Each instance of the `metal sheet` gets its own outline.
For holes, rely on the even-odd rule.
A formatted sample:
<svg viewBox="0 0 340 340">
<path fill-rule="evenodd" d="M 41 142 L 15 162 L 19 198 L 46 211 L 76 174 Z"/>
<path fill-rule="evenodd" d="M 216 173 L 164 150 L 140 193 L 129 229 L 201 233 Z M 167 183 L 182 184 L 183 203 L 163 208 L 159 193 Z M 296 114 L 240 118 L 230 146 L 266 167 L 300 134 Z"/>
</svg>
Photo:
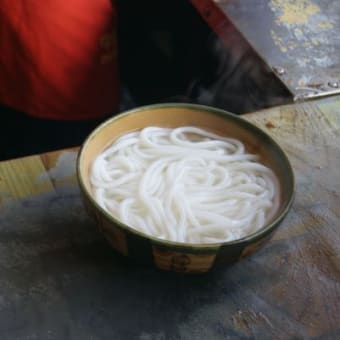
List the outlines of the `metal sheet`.
<svg viewBox="0 0 340 340">
<path fill-rule="evenodd" d="M 255 0 L 221 1 L 214 0 L 223 11 L 233 22 L 268 65 L 276 71 L 277 75 L 293 94 L 295 100 L 304 99 L 340 93 L 340 1 L 336 0 Z"/>
<path fill-rule="evenodd" d="M 292 101 L 292 94 L 276 74 L 253 48 L 249 42 L 224 12 L 211 0 L 189 0 L 210 28 L 212 32 L 210 42 L 206 45 L 213 60 L 213 68 L 207 69 L 206 63 L 204 69 L 208 70 L 208 77 L 202 78 L 194 85 L 188 96 L 198 103 L 222 108 L 232 112 L 241 114 L 246 112 L 250 112 L 273 106 L 285 104 Z"/>
</svg>

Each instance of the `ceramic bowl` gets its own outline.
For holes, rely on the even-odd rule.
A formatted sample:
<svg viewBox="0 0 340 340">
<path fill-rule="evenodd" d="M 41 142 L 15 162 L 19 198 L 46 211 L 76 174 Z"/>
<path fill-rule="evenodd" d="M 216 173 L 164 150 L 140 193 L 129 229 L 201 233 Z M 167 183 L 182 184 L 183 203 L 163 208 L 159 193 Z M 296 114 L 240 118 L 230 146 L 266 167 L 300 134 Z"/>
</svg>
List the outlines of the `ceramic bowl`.
<svg viewBox="0 0 340 340">
<path fill-rule="evenodd" d="M 145 106 L 125 112 L 105 121 L 88 136 L 81 148 L 77 163 L 77 175 L 85 207 L 88 212 L 95 220 L 99 228 L 104 234 L 115 250 L 138 261 L 152 265 L 160 269 L 188 273 L 204 273 L 216 267 L 227 265 L 253 253 L 269 240 L 288 212 L 292 204 L 294 193 L 294 178 L 292 168 L 287 157 L 278 144 L 269 136 L 259 128 L 240 117 L 219 109 L 199 105 L 170 103 Z M 193 125 L 212 131 L 221 135 L 239 139 L 245 144 L 248 151 L 260 155 L 260 161 L 272 169 L 278 177 L 281 189 L 280 206 L 272 221 L 255 233 L 243 238 L 234 241 L 215 244 L 187 244 L 161 240 L 137 231 L 113 217 L 97 204 L 91 192 L 91 186 L 89 180 L 89 169 L 94 158 L 101 152 L 115 139 L 122 134 L 149 126 L 172 127 L 184 126 Z"/>
</svg>

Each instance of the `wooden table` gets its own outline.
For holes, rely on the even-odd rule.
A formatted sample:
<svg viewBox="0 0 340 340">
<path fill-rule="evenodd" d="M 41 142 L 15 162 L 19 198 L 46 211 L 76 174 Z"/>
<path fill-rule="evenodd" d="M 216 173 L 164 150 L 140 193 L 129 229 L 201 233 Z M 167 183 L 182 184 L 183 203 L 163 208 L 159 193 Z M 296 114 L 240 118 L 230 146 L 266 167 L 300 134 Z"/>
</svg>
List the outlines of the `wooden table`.
<svg viewBox="0 0 340 340">
<path fill-rule="evenodd" d="M 293 207 L 273 239 L 259 252 L 231 267 L 202 276 L 179 276 L 139 266 L 115 254 L 100 234 L 83 209 L 75 176 L 76 149 L 13 160 L 0 163 L 0 339 L 248 339 L 252 338 L 265 339 L 311 338 L 340 339 L 340 96 L 318 101 L 264 110 L 244 117 L 262 128 L 276 139 L 287 153 L 294 168 L 296 179 L 296 197 Z"/>
</svg>

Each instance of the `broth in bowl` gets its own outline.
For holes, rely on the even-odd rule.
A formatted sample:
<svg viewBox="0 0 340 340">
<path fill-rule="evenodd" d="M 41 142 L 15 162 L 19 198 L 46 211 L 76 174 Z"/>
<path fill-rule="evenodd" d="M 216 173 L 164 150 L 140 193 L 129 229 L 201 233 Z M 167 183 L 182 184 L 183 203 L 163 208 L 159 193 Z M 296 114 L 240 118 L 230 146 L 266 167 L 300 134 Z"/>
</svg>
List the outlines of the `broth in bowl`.
<svg viewBox="0 0 340 340">
<path fill-rule="evenodd" d="M 220 136 L 204 129 L 192 126 L 183 126 L 176 128 L 148 127 L 122 135 L 96 157 L 91 166 L 90 180 L 94 196 L 98 204 L 110 214 L 125 224 L 151 236 L 170 241 L 189 243 L 219 243 L 236 240 L 254 233 L 263 227 L 274 216 L 279 204 L 279 186 L 277 178 L 271 169 L 259 162 L 259 155 L 249 154 L 241 140 Z"/>
</svg>

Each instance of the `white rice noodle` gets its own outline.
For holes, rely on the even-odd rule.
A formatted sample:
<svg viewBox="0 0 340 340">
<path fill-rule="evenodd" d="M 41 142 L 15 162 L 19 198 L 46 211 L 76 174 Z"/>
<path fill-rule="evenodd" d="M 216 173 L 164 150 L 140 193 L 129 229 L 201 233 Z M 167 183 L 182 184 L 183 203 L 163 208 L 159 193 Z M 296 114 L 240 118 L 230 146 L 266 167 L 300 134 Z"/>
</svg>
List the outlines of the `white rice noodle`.
<svg viewBox="0 0 340 340">
<path fill-rule="evenodd" d="M 177 242 L 196 243 L 216 243 L 235 240 L 251 234 L 263 227 L 273 216 L 278 208 L 280 192 L 277 179 L 272 170 L 258 162 L 258 156 L 246 152 L 245 147 L 239 140 L 223 137 L 196 127 L 186 126 L 173 129 L 156 127 L 149 127 L 123 135 L 95 159 L 92 165 L 90 179 L 95 198 L 99 205 L 120 221 L 142 232 L 158 238 Z"/>
</svg>

